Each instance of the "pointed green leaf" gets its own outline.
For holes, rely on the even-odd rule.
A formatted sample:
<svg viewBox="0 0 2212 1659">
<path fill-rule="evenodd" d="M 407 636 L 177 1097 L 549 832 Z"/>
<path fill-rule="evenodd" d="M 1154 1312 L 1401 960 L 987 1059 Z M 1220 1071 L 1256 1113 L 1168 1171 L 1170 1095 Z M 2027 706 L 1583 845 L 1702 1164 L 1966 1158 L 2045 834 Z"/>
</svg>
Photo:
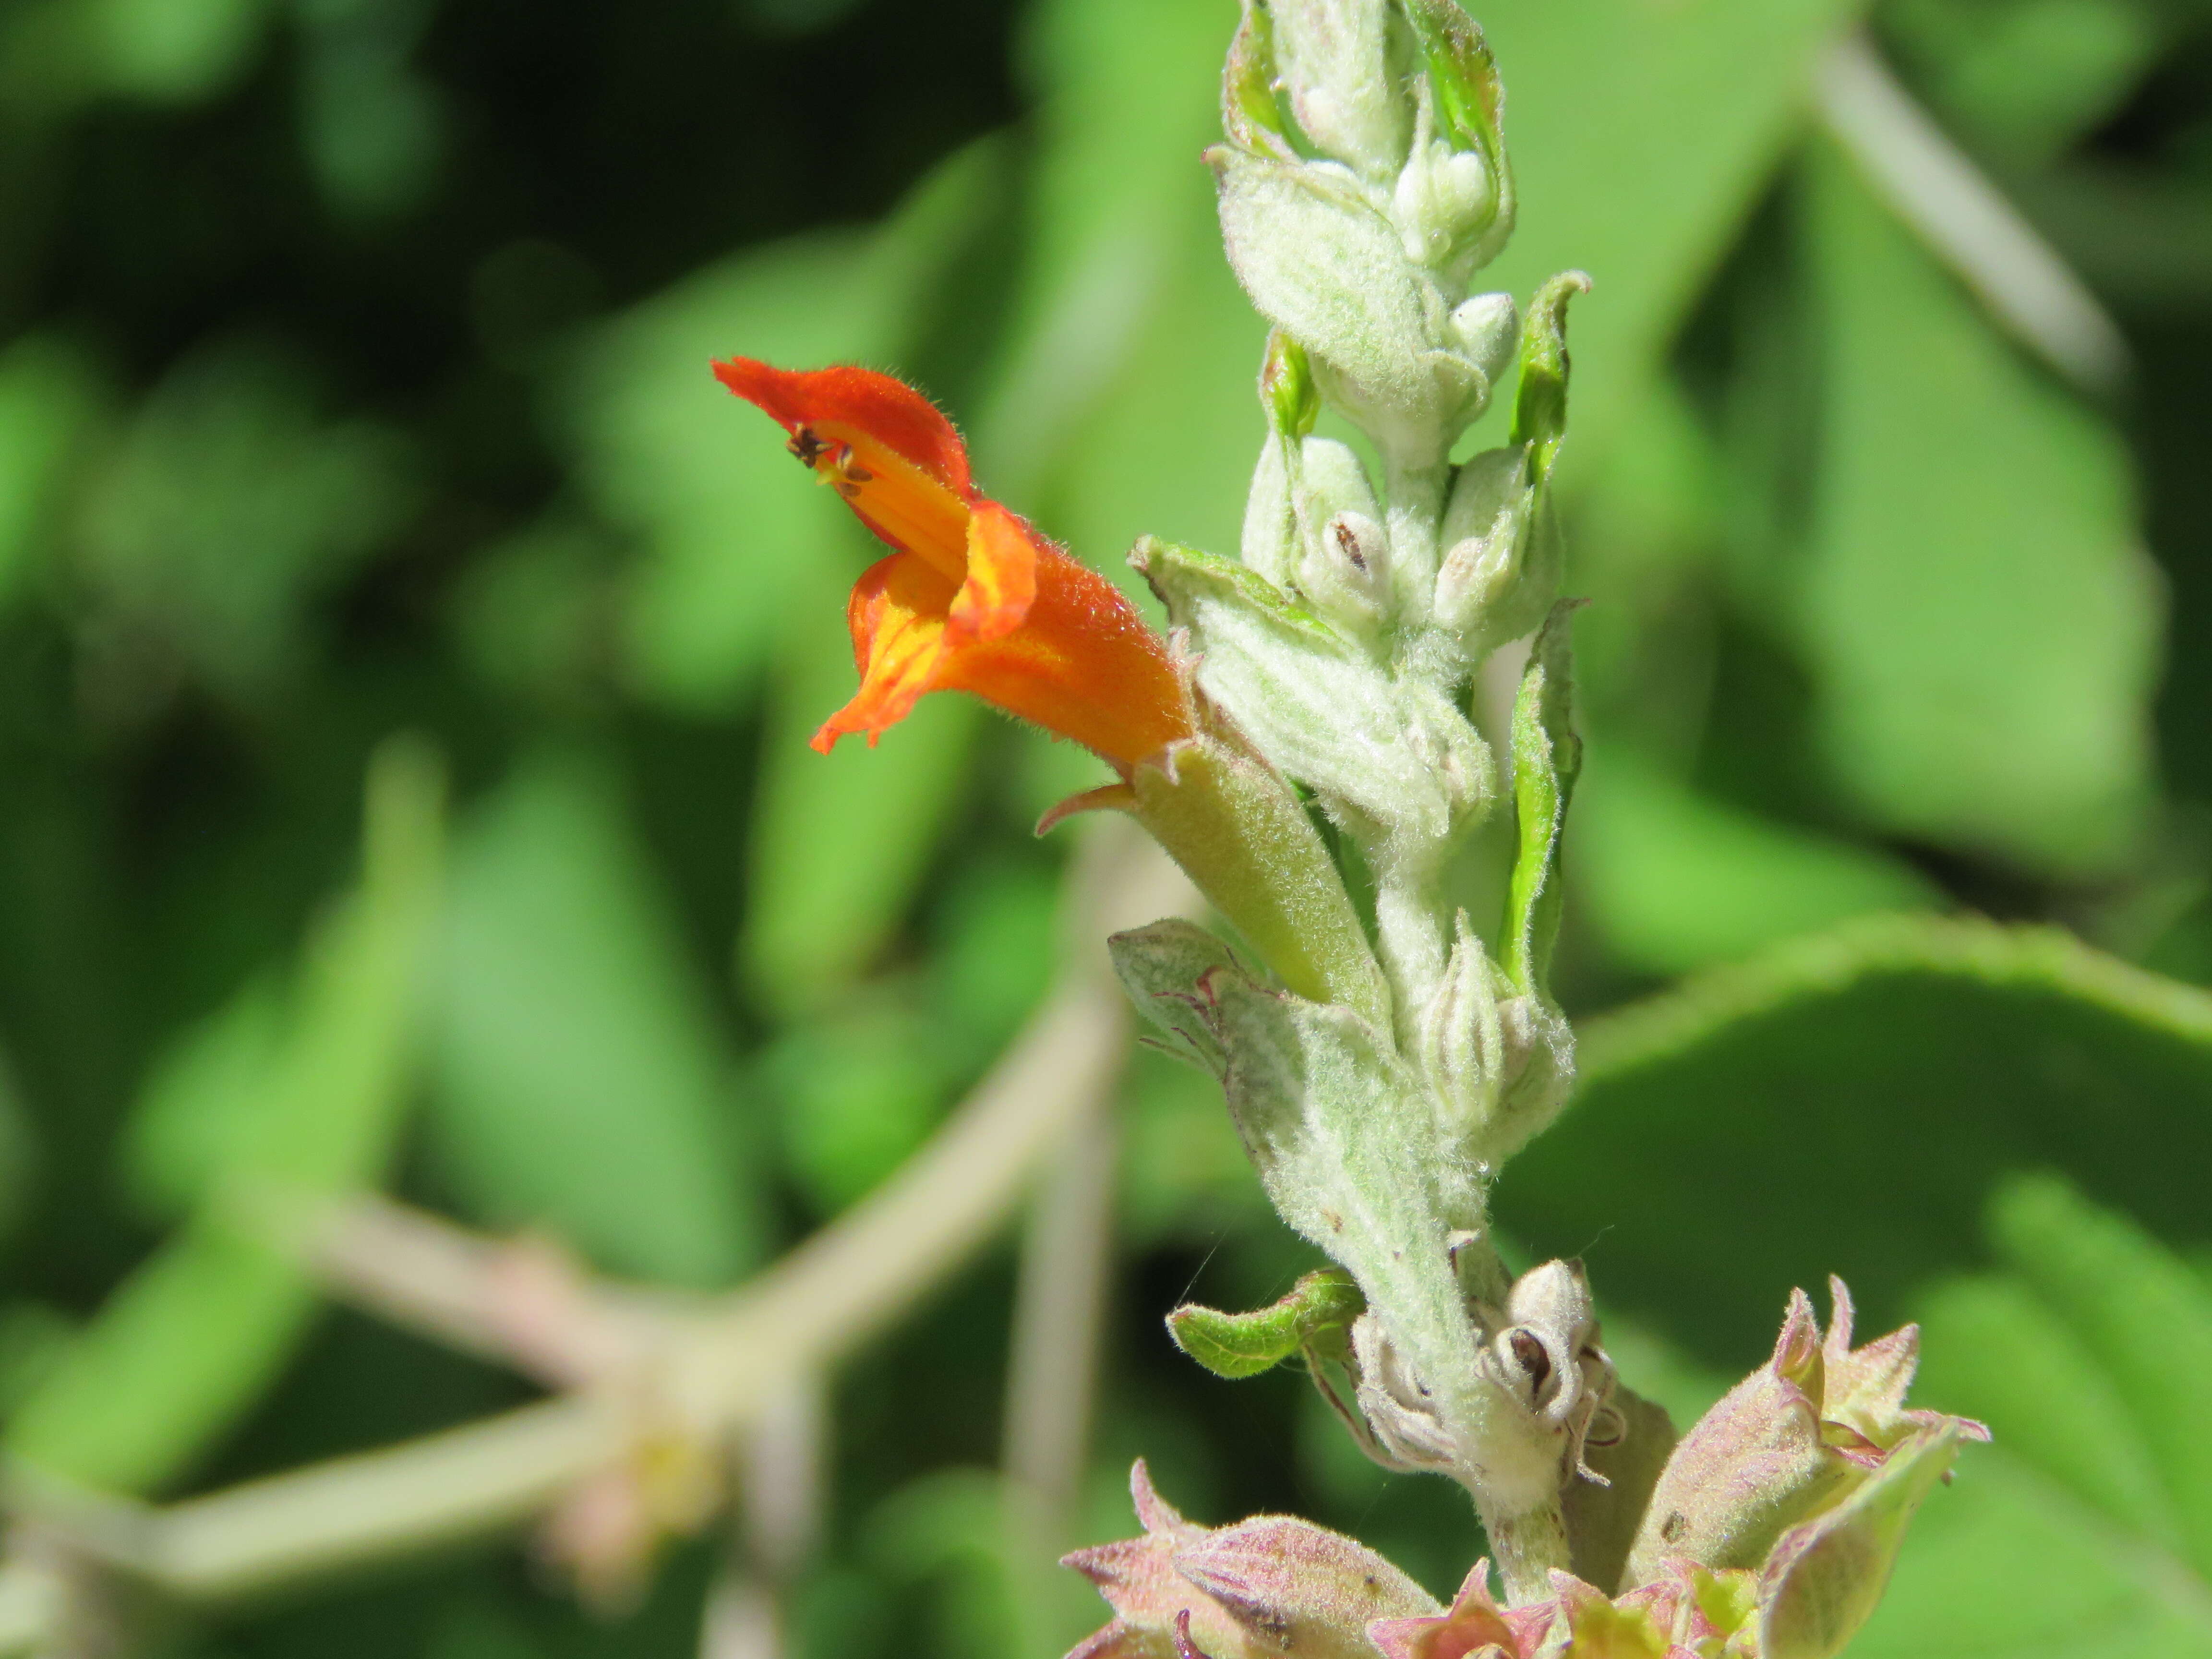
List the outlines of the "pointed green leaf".
<svg viewBox="0 0 2212 1659">
<path fill-rule="evenodd" d="M 1562 904 L 1558 857 L 1566 811 L 1580 767 L 1582 747 L 1572 724 L 1571 623 L 1579 600 L 1561 600 L 1555 605 L 1531 652 L 1515 706 L 1512 729 L 1514 783 L 1519 838 L 1509 893 L 1500 967 L 1522 994 L 1542 996 Z"/>
<path fill-rule="evenodd" d="M 1511 442 L 1530 446 L 1531 471 L 1540 498 L 1565 433 L 1570 361 L 1566 341 L 1566 311 L 1573 296 L 1590 291 L 1591 279 L 1582 271 L 1569 271 L 1551 277 L 1534 295 L 1523 319 L 1520 349 L 1520 374 L 1511 428 Z"/>
<path fill-rule="evenodd" d="M 1291 1291 L 1268 1308 L 1233 1315 L 1189 1303 L 1178 1307 L 1167 1318 L 1170 1335 L 1182 1352 L 1218 1376 L 1233 1379 L 1259 1375 L 1333 1332 L 1340 1332 L 1364 1310 L 1365 1302 L 1350 1275 L 1336 1269 L 1304 1274 Z"/>
</svg>

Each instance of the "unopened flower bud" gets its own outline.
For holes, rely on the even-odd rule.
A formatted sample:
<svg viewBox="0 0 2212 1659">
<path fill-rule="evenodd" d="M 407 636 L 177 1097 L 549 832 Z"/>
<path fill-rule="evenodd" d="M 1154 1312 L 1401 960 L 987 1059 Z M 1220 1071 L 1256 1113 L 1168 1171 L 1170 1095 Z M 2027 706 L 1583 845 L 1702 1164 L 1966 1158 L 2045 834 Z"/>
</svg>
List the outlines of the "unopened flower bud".
<svg viewBox="0 0 2212 1659">
<path fill-rule="evenodd" d="M 1445 270 L 1489 228 L 1498 209 L 1497 183 L 1485 158 L 1477 151 L 1456 150 L 1439 139 L 1416 145 L 1397 179 L 1392 195 L 1392 214 L 1410 260 L 1437 270 Z"/>
<path fill-rule="evenodd" d="M 1273 432 L 1290 440 L 1302 439 L 1311 432 L 1319 413 L 1320 398 L 1306 351 L 1294 338 L 1279 328 L 1270 331 L 1260 379 L 1261 398 Z"/>
<path fill-rule="evenodd" d="M 1389 0 L 1272 0 L 1277 70 L 1298 126 L 1315 147 L 1370 179 L 1387 180 L 1406 156 L 1413 113 L 1403 89 L 1403 65 L 1394 65 Z"/>
<path fill-rule="evenodd" d="M 1390 550 L 1379 506 L 1361 461 L 1349 447 L 1335 440 L 1308 437 L 1300 447 L 1297 471 L 1291 491 L 1301 544 L 1293 583 L 1316 610 L 1359 635 L 1371 634 L 1385 617 L 1390 584 Z"/>
<path fill-rule="evenodd" d="M 1132 1487 L 1144 1536 L 1074 1553 L 1062 1562 L 1091 1579 L 1115 1613 L 1113 1621 L 1077 1647 L 1069 1659 L 1170 1659 L 1189 1649 L 1215 1659 L 1261 1659 L 1291 1651 L 1317 1659 L 1373 1659 L 1365 1632 L 1373 1621 L 1433 1618 L 1440 1610 L 1425 1592 L 1395 1566 L 1357 1542 L 1299 1519 L 1261 1516 L 1217 1530 L 1188 1522 L 1153 1491 L 1141 1460 L 1132 1471 Z"/>
<path fill-rule="evenodd" d="M 1243 563 L 1279 588 L 1291 585 L 1300 545 L 1291 496 L 1287 443 L 1272 435 L 1263 446 L 1254 474 L 1243 525 L 1240 556 Z"/>
<path fill-rule="evenodd" d="M 1397 230 L 1364 185 L 1340 165 L 1274 161 L 1231 144 L 1207 152 L 1217 173 L 1218 205 L 1227 257 L 1257 309 L 1311 355 L 1313 377 L 1326 399 L 1370 433 L 1384 449 L 1432 463 L 1482 405 L 1488 383 L 1446 338 L 1447 306 L 1432 277 L 1407 259 Z"/>
<path fill-rule="evenodd" d="M 1677 1447 L 1658 1483 L 1629 1564 L 1632 1581 L 1657 1576 L 1668 1559 L 1680 1557 L 1717 1569 L 1758 1567 L 1787 1530 L 1834 1509 L 1917 1433 L 1942 1429 L 1961 1437 L 1987 1438 L 1982 1425 L 1902 1407 L 1916 1356 L 1917 1332 L 1910 1327 L 1857 1351 L 1851 1350 L 1851 1300 L 1840 1280 L 1831 1279 L 1833 1321 L 1824 1340 L 1808 1297 L 1795 1291 L 1772 1357 L 1707 1413 Z"/>
<path fill-rule="evenodd" d="M 1417 1048 L 1419 1060 L 1442 1107 L 1440 1127 L 1446 1142 L 1467 1148 L 1491 1117 L 1498 1090 L 1504 1040 L 1498 1006 L 1500 982 L 1495 968 L 1463 908 L 1457 914 L 1455 936 L 1444 976 L 1419 1018 Z"/>
<path fill-rule="evenodd" d="M 1553 595 L 1545 573 L 1525 570 L 1536 495 L 1528 476 L 1525 447 L 1515 446 L 1480 453 L 1461 467 L 1441 526 L 1442 556 L 1434 595 L 1434 618 L 1441 627 L 1467 637 L 1471 656 L 1528 631 L 1541 623 Z"/>
<path fill-rule="evenodd" d="M 1511 366 L 1518 349 L 1520 324 L 1518 307 L 1510 294 L 1496 292 L 1473 295 L 1455 307 L 1447 320 L 1447 332 L 1451 340 L 1493 386 L 1504 377 Z"/>
</svg>

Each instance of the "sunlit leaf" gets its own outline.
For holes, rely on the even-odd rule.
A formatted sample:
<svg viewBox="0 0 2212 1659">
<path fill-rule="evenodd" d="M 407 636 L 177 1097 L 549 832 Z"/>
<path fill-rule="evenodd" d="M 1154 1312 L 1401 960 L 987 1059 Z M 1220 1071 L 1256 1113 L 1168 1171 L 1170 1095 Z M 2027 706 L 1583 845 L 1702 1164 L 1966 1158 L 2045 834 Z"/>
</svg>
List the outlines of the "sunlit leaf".
<svg viewBox="0 0 2212 1659">
<path fill-rule="evenodd" d="M 2160 603 L 2155 578 L 2140 544 L 2129 465 L 2112 428 L 2022 359 L 1870 196 L 1845 161 L 1822 149 L 1813 168 L 1815 234 L 1828 360 L 1814 537 L 1794 612 L 1815 685 L 1828 760 L 1861 807 L 1881 830 L 2002 857 L 2039 872 L 2075 876 L 2109 869 L 2136 845 L 2151 793 L 2148 706 L 2156 681 Z"/>
<path fill-rule="evenodd" d="M 2122 1217 L 2090 1205 L 2061 1182 L 2045 1177 L 2008 1184 L 1993 1204 L 1993 1237 L 2004 1272 L 1946 1280 L 1925 1295 L 1920 1398 L 1987 1419 L 1996 1441 L 1962 1460 L 1956 1486 L 1929 1504 L 1899 1565 L 1887 1601 L 1851 1649 L 1856 1656 L 1972 1651 L 1992 1655 L 2199 1656 L 2212 1653 L 2212 1595 L 2203 1519 L 2212 1511 L 2212 1486 L 2197 1423 L 2201 1370 L 2212 1334 L 2212 1297 L 2191 1270 Z"/>
<path fill-rule="evenodd" d="M 2113 113 L 2149 68 L 2172 26 L 2173 8 L 2153 0 L 1901 0 L 1885 8 L 1885 37 L 1897 44 L 1943 113 L 1960 123 L 1978 145 L 1995 149 L 2016 164 L 2045 162 Z"/>
<path fill-rule="evenodd" d="M 1695 1358 L 1741 1370 L 1765 1349 L 1769 1323 L 1790 1289 L 1840 1272 L 1859 1293 L 1870 1326 L 1898 1322 L 1908 1290 L 1932 1272 L 1978 1259 L 1978 1199 L 2002 1172 L 2024 1166 L 2062 1166 L 2156 1225 L 2196 1229 L 2203 1209 L 2199 1171 L 2212 1162 L 2212 994 L 2141 972 L 2057 932 L 1925 916 L 1868 918 L 1692 979 L 1682 988 L 1582 1026 L 1577 1103 L 1507 1169 L 1496 1191 L 1501 1220 L 1540 1254 L 1583 1255 L 1608 1299 L 1699 1344 Z"/>
<path fill-rule="evenodd" d="M 1573 322 L 1574 404 L 1566 464 L 1570 480 L 1609 445 L 1616 423 L 1627 417 L 1681 319 L 1801 124 L 1811 64 L 1858 7 L 1854 0 L 1686 0 L 1669 5 L 1619 0 L 1564 6 L 1549 0 L 1492 0 L 1475 7 L 1506 82 L 1505 131 L 1521 204 L 1513 243 L 1481 283 L 1525 297 L 1553 272 L 1579 267 L 1593 276 L 1593 293 L 1577 306 Z"/>
<path fill-rule="evenodd" d="M 1626 748 L 1605 748 L 1586 769 L 1567 830 L 1571 895 L 1579 917 L 1597 929 L 1619 959 L 1651 973 L 1674 973 L 1749 955 L 1759 949 L 1861 915 L 1933 906 L 1939 896 L 1910 866 L 1872 849 L 1705 797 Z"/>
</svg>

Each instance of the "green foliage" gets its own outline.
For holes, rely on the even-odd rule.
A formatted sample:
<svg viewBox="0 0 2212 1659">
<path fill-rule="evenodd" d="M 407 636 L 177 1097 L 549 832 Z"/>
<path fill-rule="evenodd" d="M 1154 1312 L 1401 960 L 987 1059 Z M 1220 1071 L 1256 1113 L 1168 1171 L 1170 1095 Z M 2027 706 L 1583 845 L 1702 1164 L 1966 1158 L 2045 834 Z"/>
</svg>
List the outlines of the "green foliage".
<svg viewBox="0 0 2212 1659">
<path fill-rule="evenodd" d="M 395 528 L 408 508 L 410 481 L 404 440 L 368 420 L 320 421 L 307 372 L 277 348 L 239 339 L 216 343 L 173 368 L 133 416 L 88 497 L 75 544 L 76 572 L 87 591 L 88 629 L 110 661 L 113 696 L 135 704 L 160 689 L 139 682 L 173 664 L 228 694 L 242 698 L 296 675 L 305 652 L 308 601 L 337 584 Z"/>
<path fill-rule="evenodd" d="M 368 776 L 360 889 L 313 932 L 296 969 L 278 1029 L 260 987 L 244 992 L 249 1013 L 227 1013 L 144 1097 L 149 1118 L 136 1141 L 143 1184 L 160 1196 L 194 1198 L 191 1220 L 115 1291 L 96 1318 L 61 1353 L 9 1423 L 8 1449 L 31 1464 L 82 1482 L 137 1492 L 168 1483 L 249 1407 L 291 1352 L 313 1303 L 303 1269 L 276 1242 L 303 1203 L 378 1180 L 392 1152 L 408 1097 L 441 860 L 442 774 L 435 759 L 404 740 L 380 750 Z"/>
<path fill-rule="evenodd" d="M 1215 1375 L 1231 1379 L 1256 1376 L 1309 1347 L 1327 1346 L 1345 1352 L 1348 1327 L 1365 1309 L 1364 1300 L 1349 1275 L 1340 1271 L 1324 1270 L 1304 1275 L 1290 1292 L 1267 1308 L 1242 1314 L 1228 1314 L 1193 1304 L 1183 1304 L 1168 1316 L 1169 1330 L 1177 1346 Z"/>
<path fill-rule="evenodd" d="M 1593 295 L 1577 313 L 1576 453 L 1601 454 L 1617 440 L 1647 379 L 1795 131 L 1800 88 L 1816 55 L 1857 7 L 1843 0 L 1697 0 L 1664 10 L 1624 0 L 1579 11 L 1537 0 L 1506 0 L 1479 9 L 1507 87 L 1505 124 L 1522 205 L 1514 240 L 1485 280 L 1525 295 L 1555 271 L 1577 268 L 1593 274 Z"/>
<path fill-rule="evenodd" d="M 88 368 L 66 343 L 54 337 L 33 334 L 15 340 L 0 356 L 0 606 L 26 581 L 38 558 L 71 455 L 92 416 L 96 395 Z"/>
<path fill-rule="evenodd" d="M 2156 665 L 2157 582 L 2140 550 L 2128 464 L 2109 426 L 2035 373 L 1872 198 L 1840 157 L 1822 153 L 1812 168 L 1814 247 L 1829 359 L 1815 520 L 1793 611 L 1813 675 L 1822 738 L 1841 783 L 1879 828 L 1949 846 L 1972 847 L 2057 876 L 2099 874 L 2118 866 L 2141 836 L 2150 792 L 2147 713 Z"/>
<path fill-rule="evenodd" d="M 935 698 L 875 749 L 805 747 L 854 684 L 842 598 L 877 549 L 706 369 L 714 356 L 866 362 L 914 375 L 973 436 L 978 482 L 1105 570 L 1145 533 L 1228 555 L 1265 421 L 1250 392 L 1266 334 L 1224 264 L 1206 167 L 1231 0 L 745 0 L 696 8 L 499 8 L 477 0 L 21 0 L 0 14 L 0 1386 L 12 1455 L 128 1492 L 226 1482 L 497 1407 L 510 1385 L 351 1315 L 331 1322 L 270 1235 L 301 1199 L 377 1184 L 487 1227 L 550 1230 L 603 1267 L 674 1286 L 726 1284 L 890 1176 L 1023 1023 L 1054 971 L 1060 841 L 1029 837 L 1042 807 L 1105 779 L 1088 756 Z M 2212 981 L 2204 641 L 2212 624 L 2208 318 L 2202 9 L 2193 0 L 1498 0 L 1474 7 L 1502 74 L 1519 229 L 1492 278 L 1524 304 L 1554 270 L 1588 270 L 1559 487 L 1585 763 L 1544 900 L 1568 898 L 1550 985 L 1583 1029 L 1580 1101 L 1497 1185 L 1498 1219 L 1534 1253 L 1586 1255 L 1624 1377 L 1685 1420 L 1764 1352 L 1788 1287 L 1844 1273 L 1870 1325 L 1925 1321 L 1924 1398 L 1996 1429 L 1927 1505 L 1858 1654 L 2212 1654 L 2212 1478 L 2190 1419 L 2212 1325 L 2201 1285 L 2212 1003 L 2129 962 Z M 1122 1086 L 1117 1274 L 1083 1528 L 1127 1531 L 1126 1459 L 1144 1449 L 1206 1520 L 1287 1508 L 1360 1533 L 1446 1595 L 1482 1544 L 1453 1493 L 1361 1461 L 1290 1366 L 1229 1387 L 1175 1353 L 1158 1322 L 1178 1301 L 1261 1307 L 1318 1261 L 1269 1214 L 1211 1078 L 1147 1051 Z M 803 1659 L 894 1645 L 930 1659 L 1048 1651 L 994 1455 L 1008 1333 L 1003 1256 L 949 1286 L 842 1378 L 826 1536 L 791 1610 Z M 2138 355 L 2135 401 L 2097 410 L 2043 377 L 1817 134 L 1806 91 L 1834 33 L 1864 16 L 1908 85 L 2100 289 Z M 637 1614 L 599 1629 L 495 1559 L 454 1560 L 225 1619 L 193 1652 L 672 1656 L 696 1650 L 705 1549 L 676 1555 Z M 442 871 L 438 787 L 418 750 L 381 750 L 357 855 L 363 761 L 398 729 L 428 731 L 455 764 L 454 855 Z M 1335 912 L 1255 945 L 1362 978 Z M 1511 679 L 1478 690 L 1475 721 L 1510 742 Z"/>
<path fill-rule="evenodd" d="M 1514 861 L 1505 921 L 1501 933 L 1500 968 L 1522 994 L 1544 994 L 1561 908 L 1559 863 L 1562 828 L 1582 762 L 1582 746 L 1572 724 L 1571 628 L 1577 602 L 1563 599 L 1554 605 L 1530 653 L 1514 707 L 1512 730 L 1513 775 L 1519 844 Z"/>
<path fill-rule="evenodd" d="M 1759 1351 L 1765 1319 L 1790 1286 L 1844 1273 L 1878 1323 L 1924 1275 L 1968 1264 L 1978 1254 L 1972 1199 L 2008 1169 L 2053 1163 L 2103 1190 L 2124 1193 L 2138 1215 L 2181 1228 L 2197 1212 L 2194 1176 L 2212 1090 L 2212 996 L 2118 963 L 2059 932 L 1910 916 L 1872 919 L 1782 946 L 1583 1030 L 1578 1105 L 1522 1157 L 1498 1190 L 1501 1218 L 1540 1251 L 1588 1250 L 1593 1277 L 1622 1304 L 1671 1329 L 1703 1330 L 1733 1352 Z M 1659 1195 L 1687 1191 L 1708 1215 L 1725 1215 L 1735 1250 L 1714 1254 Z"/>
<path fill-rule="evenodd" d="M 699 979 L 605 767 L 576 755 L 528 755 L 457 838 L 435 1004 L 429 1127 L 440 1176 L 477 1218 L 495 1227 L 545 1227 L 609 1270 L 700 1288 L 728 1283 L 761 1255 L 765 1240 L 757 1166 L 739 1153 L 734 1066 Z"/>
<path fill-rule="evenodd" d="M 1766 946 L 1863 915 L 1923 908 L 1936 900 L 1936 890 L 1900 860 L 1844 837 L 1778 821 L 1698 793 L 1626 746 L 1601 750 L 1589 762 L 1571 822 L 1572 892 L 1613 955 L 1645 972 L 1669 974 L 1747 957 Z"/>
<path fill-rule="evenodd" d="M 1853 1651 L 1880 1655 L 1941 1651 L 1971 1641 L 1995 1652 L 2034 1652 L 2056 1639 L 2082 1653 L 2186 1655 L 2212 1651 L 2203 1593 L 2212 1486 L 2194 1417 L 2200 1395 L 2192 1381 L 2212 1342 L 2212 1299 L 2201 1276 L 2124 1217 L 2091 1203 L 2065 1181 L 2045 1176 L 2012 1178 L 1993 1194 L 1988 1223 L 1999 1270 L 1943 1279 L 1923 1293 L 1925 1395 L 1987 1418 L 1996 1440 L 1960 1480 L 1955 1504 L 1930 1505 L 1923 1534 L 1901 1561 L 1888 1600 Z"/>
</svg>

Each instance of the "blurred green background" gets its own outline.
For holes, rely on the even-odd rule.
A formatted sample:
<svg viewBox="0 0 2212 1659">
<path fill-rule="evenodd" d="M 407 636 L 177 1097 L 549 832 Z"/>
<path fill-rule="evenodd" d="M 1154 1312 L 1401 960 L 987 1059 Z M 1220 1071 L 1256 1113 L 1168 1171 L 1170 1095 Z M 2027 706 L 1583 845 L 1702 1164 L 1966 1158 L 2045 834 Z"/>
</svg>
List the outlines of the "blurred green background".
<svg viewBox="0 0 2212 1659">
<path fill-rule="evenodd" d="M 344 1310 L 220 1223 L 216 1199 L 243 1178 L 339 1191 L 366 1181 L 484 1229 L 550 1231 L 607 1273 L 688 1288 L 727 1286 L 872 1188 L 922 1141 L 1021 1024 L 1049 975 L 1066 833 L 1032 839 L 1038 809 L 1097 776 L 1087 758 L 941 697 L 870 752 L 804 747 L 851 684 L 842 604 L 866 542 L 706 370 L 711 355 L 869 362 L 917 379 L 963 423 L 984 484 L 1109 571 L 1140 532 L 1231 550 L 1261 426 L 1251 388 L 1262 332 L 1221 263 L 1203 166 L 1231 0 L 0 0 L 0 1399 L 12 1452 L 103 1486 L 183 1494 L 465 1420 L 528 1397 L 509 1376 Z M 1588 763 L 1570 833 L 1566 995 L 1589 1031 L 1582 1102 L 1505 1176 L 1501 1223 L 1523 1249 L 1587 1256 L 1626 1376 L 1686 1412 L 1764 1356 L 1789 1287 L 1845 1274 L 1871 1328 L 1927 1321 L 1925 1399 L 1996 1427 L 1925 1516 L 1863 1654 L 2212 1655 L 2212 6 L 2203 0 L 1879 0 L 1863 21 L 1902 86 L 2094 304 L 2040 331 L 2007 313 L 2018 248 L 1948 239 L 1869 157 L 1882 122 L 1838 105 L 1831 46 L 1864 12 L 1842 0 L 1493 0 L 1524 214 L 1498 285 L 1583 265 L 1568 519 Z M 1358 1533 L 1446 1592 L 1480 1546 L 1455 1491 L 1366 1467 L 1294 1375 L 1223 1383 L 1173 1353 L 1159 1316 L 1183 1295 L 1239 1307 L 1277 1295 L 1311 1259 L 1266 1210 L 1206 1079 L 1139 1054 L 1122 1090 L 1115 1260 L 1085 1538 L 1129 1531 L 1122 1474 L 1135 1454 L 1198 1519 L 1286 1508 Z M 1082 1585 L 1026 1615 L 994 1484 L 1015 1259 L 1011 1236 L 835 1379 L 826 1523 L 792 1599 L 791 1651 L 991 1658 L 1058 1649 L 1104 1615 Z M 175 1652 L 492 1659 L 696 1653 L 713 1541 L 677 1545 L 635 1610 L 587 1615 L 514 1547 L 486 1544 L 169 1630 Z M 2064 927 L 2094 949 L 1944 918 Z"/>
</svg>

